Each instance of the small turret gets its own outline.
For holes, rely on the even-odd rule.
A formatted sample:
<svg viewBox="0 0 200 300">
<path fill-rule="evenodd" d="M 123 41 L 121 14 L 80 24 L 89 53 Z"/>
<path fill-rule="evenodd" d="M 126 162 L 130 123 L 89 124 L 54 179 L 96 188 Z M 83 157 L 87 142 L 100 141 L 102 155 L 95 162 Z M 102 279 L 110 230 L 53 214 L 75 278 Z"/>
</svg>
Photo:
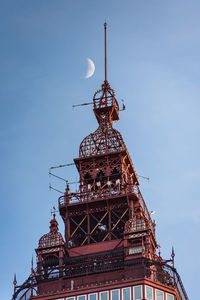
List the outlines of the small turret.
<svg viewBox="0 0 200 300">
<path fill-rule="evenodd" d="M 50 227 L 49 225 L 50 230 L 49 233 L 43 235 L 40 239 L 36 251 L 38 259 L 38 264 L 37 271 L 38 275 L 42 275 L 43 274 L 45 275 L 48 268 L 52 263 L 58 266 L 59 272 L 62 272 L 61 267 L 63 264 L 62 260 L 65 253 L 66 253 L 64 240 L 61 234 L 58 230 L 58 223 L 56 220 L 55 215 L 55 211 L 54 209 L 53 217 L 50 222 Z"/>
</svg>

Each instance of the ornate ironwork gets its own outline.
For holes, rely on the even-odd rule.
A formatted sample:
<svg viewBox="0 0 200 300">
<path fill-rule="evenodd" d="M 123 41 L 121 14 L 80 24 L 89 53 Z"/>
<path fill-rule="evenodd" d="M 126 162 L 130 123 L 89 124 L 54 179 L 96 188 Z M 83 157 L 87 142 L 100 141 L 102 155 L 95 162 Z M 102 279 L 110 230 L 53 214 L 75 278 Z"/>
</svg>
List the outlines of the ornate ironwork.
<svg viewBox="0 0 200 300">
<path fill-rule="evenodd" d="M 80 145 L 79 156 L 80 158 L 84 157 L 100 155 L 125 150 L 125 147 L 123 139 L 121 135 L 117 130 L 113 128 L 111 123 L 109 123 L 103 122 L 94 133 L 92 133 L 83 140 Z"/>
<path fill-rule="evenodd" d="M 13 300 L 27 300 L 36 293 L 44 288 L 44 292 L 50 292 L 48 285 L 53 280 L 60 278 L 55 285 L 56 293 L 61 287 L 58 282 L 68 283 L 67 279 L 76 278 L 81 281 L 87 280 L 87 286 L 98 285 L 105 285 L 109 279 L 106 273 L 109 271 L 116 283 L 123 280 L 147 278 L 174 288 L 182 300 L 188 300 L 187 296 L 179 275 L 174 267 L 169 265 L 156 255 L 157 244 L 155 238 L 155 227 L 138 186 L 139 184 L 132 162 L 121 135 L 113 126 L 113 122 L 119 121 L 119 106 L 114 93 L 107 80 L 106 37 L 106 23 L 105 26 L 105 79 L 100 90 L 95 93 L 93 99 L 93 110 L 99 124 L 98 130 L 90 134 L 81 142 L 79 150 L 79 158 L 74 160 L 80 175 L 79 188 L 75 193 L 70 192 L 68 184 L 65 194 L 59 198 L 59 210 L 65 224 L 65 230 L 66 244 L 58 230 L 58 224 L 54 217 L 51 221 L 50 232 L 42 236 L 39 242 L 39 246 L 36 250 L 38 257 L 37 269 L 32 271 L 31 275 L 22 286 L 17 286 L 14 279 L 14 293 Z M 110 246 L 108 251 L 99 252 L 97 243 L 107 241 Z M 97 249 L 95 254 L 84 254 L 90 250 L 87 245 L 96 243 L 92 250 Z M 77 257 L 73 256 L 76 251 L 75 247 L 80 247 Z M 75 283 L 73 289 L 78 290 L 79 286 Z M 98 273 L 104 273 L 101 277 Z M 56 175 L 52 176 L 63 179 Z"/>
<path fill-rule="evenodd" d="M 61 212 L 63 208 L 66 208 L 69 204 L 87 202 L 100 200 L 107 199 L 111 199 L 121 197 L 127 197 L 131 195 L 135 195 L 136 199 L 138 199 L 141 206 L 146 217 L 148 221 L 148 223 L 154 235 L 155 233 L 155 227 L 153 223 L 150 215 L 144 200 L 138 186 L 136 185 L 126 185 L 122 186 L 116 185 L 115 187 L 111 188 L 107 187 L 107 186 L 94 192 L 88 190 L 84 192 L 73 193 L 59 197 L 59 208 Z"/>
<path fill-rule="evenodd" d="M 40 238 L 38 247 L 41 248 L 46 248 L 54 246 L 64 245 L 64 241 L 62 236 L 61 233 L 57 232 L 56 233 L 54 232 L 50 232 L 44 235 Z"/>
<path fill-rule="evenodd" d="M 137 231 L 141 231 L 147 229 L 146 223 L 144 217 L 138 216 L 134 216 L 133 218 L 128 220 L 126 223 L 125 228 L 124 230 L 125 234 L 133 233 Z"/>
<path fill-rule="evenodd" d="M 37 270 L 35 270 L 35 274 L 32 279 L 31 275 L 22 286 L 18 287 L 12 299 L 13 300 L 19 300 L 30 299 L 24 295 L 30 295 L 31 291 L 42 283 L 51 280 L 62 277 L 63 279 L 74 278 L 79 276 L 90 275 L 104 272 L 122 270 L 117 273 L 116 282 L 118 281 L 129 279 L 130 273 L 132 279 L 141 278 L 148 278 L 171 287 L 175 288 L 181 300 L 189 300 L 180 277 L 176 269 L 168 264 L 159 261 L 151 260 L 144 258 L 139 258 L 126 261 L 124 259 L 124 253 L 123 248 L 119 248 L 111 252 L 99 253 L 99 255 L 87 255 L 89 256 L 70 258 L 66 257 L 62 260 L 62 264 L 60 267 L 58 261 L 52 259 L 45 267 L 45 273 L 37 274 Z M 95 276 L 93 280 L 91 276 L 88 279 L 88 286 L 97 284 Z M 98 284 L 100 286 L 105 284 L 103 276 L 99 281 Z M 74 286 L 74 290 L 80 289 L 75 284 Z M 33 293 L 37 293 L 36 288 Z M 38 267 L 40 269 L 39 264 Z"/>
</svg>

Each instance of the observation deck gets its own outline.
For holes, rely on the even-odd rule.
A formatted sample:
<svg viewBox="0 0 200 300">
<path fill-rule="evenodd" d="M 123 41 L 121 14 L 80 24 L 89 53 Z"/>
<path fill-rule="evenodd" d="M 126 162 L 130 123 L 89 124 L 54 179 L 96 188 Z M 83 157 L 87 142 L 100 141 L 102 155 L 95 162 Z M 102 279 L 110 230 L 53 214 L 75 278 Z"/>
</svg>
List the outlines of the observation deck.
<svg viewBox="0 0 200 300">
<path fill-rule="evenodd" d="M 165 262 L 161 262 L 159 260 L 150 260 L 146 258 L 139 258 L 126 261 L 124 259 L 124 249 L 122 247 L 111 251 L 106 251 L 91 255 L 86 255 L 83 257 L 64 257 L 61 262 L 56 258 L 51 258 L 45 265 L 45 273 L 39 275 L 37 271 L 44 267 L 44 263 L 38 263 L 37 268 L 34 273 L 35 275 L 31 276 L 18 288 L 13 296 L 12 300 L 25 300 L 30 299 L 30 294 L 32 299 L 39 299 L 44 296 L 44 299 L 55 299 L 55 295 L 59 298 L 76 293 L 85 293 L 85 286 L 87 290 L 96 291 L 112 287 L 120 288 L 127 285 L 151 285 L 157 283 L 156 287 L 162 289 L 169 293 L 169 292 L 174 293 L 174 290 L 178 291 L 178 299 L 189 300 L 180 277 L 175 268 Z M 54 298 L 49 295 L 49 292 L 54 294 Z M 39 294 L 37 297 L 38 289 L 40 289 Z M 72 279 L 73 281 L 73 291 L 72 288 Z M 104 276 L 100 276 L 100 274 L 104 274 Z M 65 287 L 64 292 L 63 291 L 63 286 Z"/>
<path fill-rule="evenodd" d="M 92 191 L 93 187 L 91 184 L 90 189 L 85 191 L 81 192 L 66 194 L 63 196 L 59 197 L 58 201 L 59 209 L 61 216 L 64 216 L 66 212 L 66 209 L 72 207 L 73 210 L 75 210 L 75 206 L 77 206 L 85 204 L 89 204 L 98 201 L 108 201 L 114 199 L 121 199 L 127 202 L 127 199 L 138 200 L 144 212 L 144 214 L 148 221 L 148 223 L 155 237 L 155 226 L 152 220 L 149 212 L 142 195 L 138 186 L 136 185 L 128 185 L 120 186 L 116 185 L 114 188 L 109 188 L 106 183 L 105 186 L 98 190 L 94 192 Z"/>
</svg>

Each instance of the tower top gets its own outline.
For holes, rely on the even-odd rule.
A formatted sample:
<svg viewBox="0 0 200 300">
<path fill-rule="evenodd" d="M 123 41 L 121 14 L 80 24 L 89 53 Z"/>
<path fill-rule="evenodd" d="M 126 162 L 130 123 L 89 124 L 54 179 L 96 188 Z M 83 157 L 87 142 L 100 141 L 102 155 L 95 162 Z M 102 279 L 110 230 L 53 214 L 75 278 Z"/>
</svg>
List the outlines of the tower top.
<svg viewBox="0 0 200 300">
<path fill-rule="evenodd" d="M 107 79 L 107 24 L 105 21 L 104 26 L 104 42 L 105 62 L 105 78 L 104 82 L 101 87 L 101 89 L 97 91 L 94 95 L 93 100 L 93 105 L 94 103 L 93 109 L 98 122 L 100 126 L 104 123 L 108 123 L 112 124 L 113 121 L 118 121 L 119 119 L 119 106 L 117 101 L 115 97 L 115 93 L 113 89 L 110 86 Z"/>
<path fill-rule="evenodd" d="M 172 249 L 171 260 L 164 260 L 157 252 L 158 245 L 155 236 L 155 224 L 152 220 L 139 188 L 139 181 L 129 154 L 121 135 L 112 125 L 119 119 L 119 108 L 114 91 L 110 86 L 107 80 L 107 72 L 106 33 L 107 25 L 105 21 L 104 25 L 105 53 L 105 78 L 100 90 L 95 93 L 93 99 L 95 115 L 99 124 L 97 130 L 87 136 L 80 144 L 79 157 L 74 159 L 75 164 L 80 175 L 79 184 L 74 192 L 69 190 L 69 182 L 65 180 L 67 184 L 66 191 L 59 199 L 59 212 L 64 222 L 65 232 L 65 242 L 58 228 L 58 224 L 56 220 L 55 207 L 53 207 L 49 232 L 41 237 L 36 251 L 37 255 L 37 267 L 35 272 L 33 268 L 33 260 L 31 267 L 31 274 L 21 287 L 17 286 L 16 275 L 14 279 L 14 291 L 13 300 L 22 299 L 67 299 L 77 297 L 87 299 L 95 290 L 95 300 L 101 298 L 101 293 L 106 293 L 106 300 L 109 294 L 116 299 L 131 299 L 132 293 L 135 299 L 170 299 L 189 300 L 180 278 L 174 266 L 174 250 Z"/>
</svg>

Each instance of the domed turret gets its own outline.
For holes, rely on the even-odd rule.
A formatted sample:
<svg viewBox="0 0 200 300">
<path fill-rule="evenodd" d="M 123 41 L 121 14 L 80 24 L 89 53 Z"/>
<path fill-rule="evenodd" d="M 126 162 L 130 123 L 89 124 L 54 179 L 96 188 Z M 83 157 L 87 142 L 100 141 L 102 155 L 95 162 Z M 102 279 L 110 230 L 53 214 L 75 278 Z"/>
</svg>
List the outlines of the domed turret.
<svg viewBox="0 0 200 300">
<path fill-rule="evenodd" d="M 58 224 L 55 218 L 55 214 L 54 213 L 53 218 L 50 222 L 50 232 L 46 234 L 45 234 L 41 237 L 39 241 L 38 248 L 46 248 L 53 247 L 61 245 L 64 245 L 64 240 L 60 232 L 58 232 Z"/>
<path fill-rule="evenodd" d="M 64 245 L 64 240 L 60 232 L 58 232 L 58 224 L 55 218 L 55 213 L 53 217 L 53 218 L 50 222 L 50 232 L 46 234 L 45 234 L 40 238 L 38 246 L 38 250 L 40 248 L 46 248 L 53 247 L 61 245 Z"/>
<path fill-rule="evenodd" d="M 45 275 L 49 266 L 53 266 L 58 269 L 58 273 L 59 271 L 61 275 L 62 273 L 62 269 L 61 267 L 63 263 L 63 258 L 66 253 L 66 248 L 64 240 L 61 234 L 58 230 L 58 223 L 55 218 L 55 213 L 54 211 L 53 217 L 50 222 L 50 229 L 49 233 L 43 235 L 40 239 L 36 251 L 38 259 L 38 274 L 44 274 Z"/>
</svg>

